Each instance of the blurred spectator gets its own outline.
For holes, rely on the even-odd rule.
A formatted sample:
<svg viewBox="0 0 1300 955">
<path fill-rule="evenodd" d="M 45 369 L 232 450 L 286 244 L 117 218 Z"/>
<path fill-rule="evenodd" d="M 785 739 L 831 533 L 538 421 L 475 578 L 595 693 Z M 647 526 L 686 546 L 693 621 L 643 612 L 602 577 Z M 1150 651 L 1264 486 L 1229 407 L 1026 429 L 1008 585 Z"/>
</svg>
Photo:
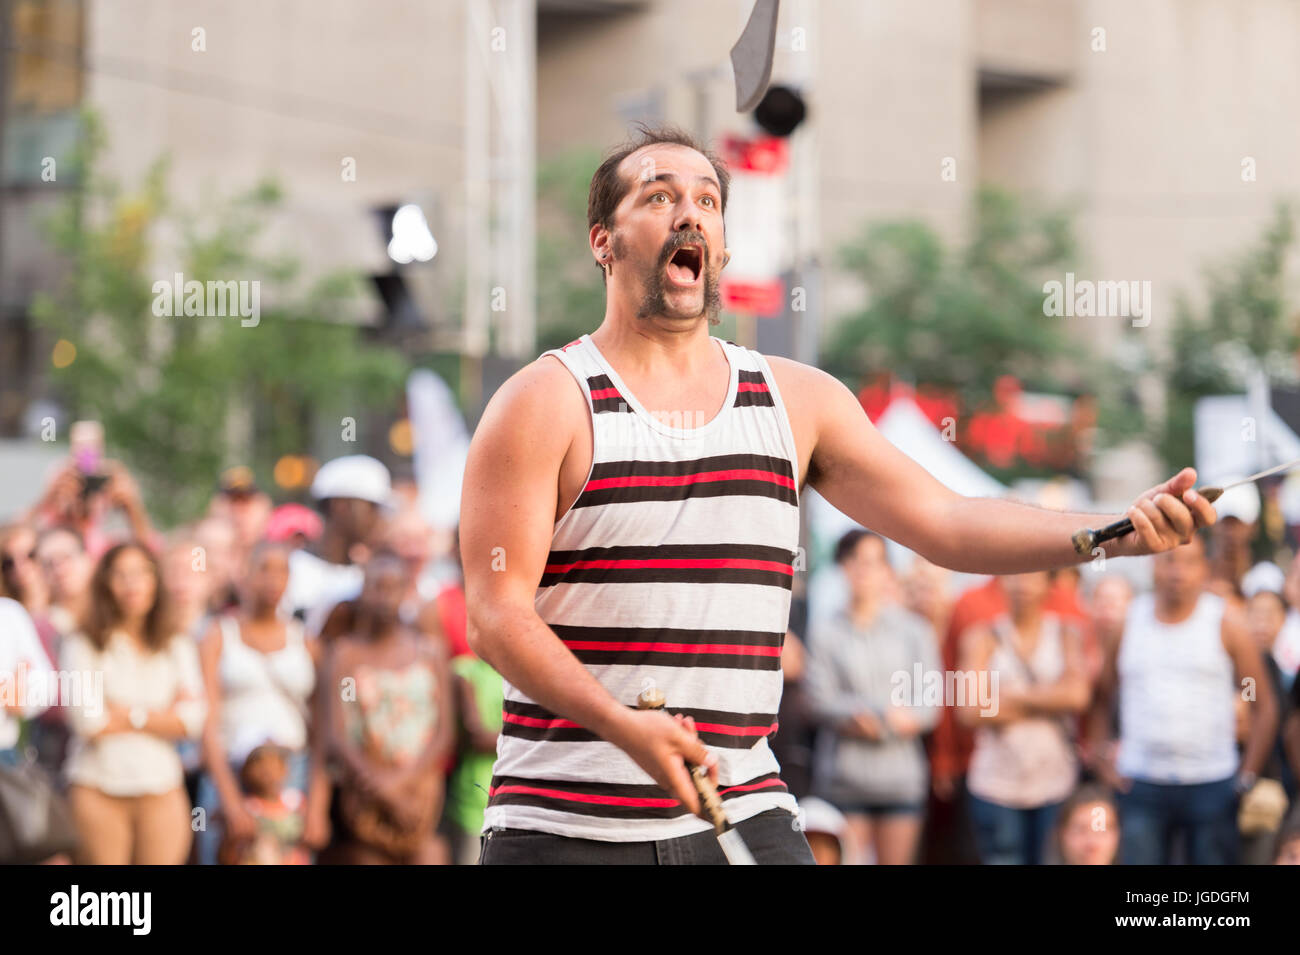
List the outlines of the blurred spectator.
<svg viewBox="0 0 1300 955">
<path fill-rule="evenodd" d="M 240 810 L 251 823 L 252 833 L 241 839 L 228 830 L 218 857 L 221 864 L 292 865 L 310 864 L 310 854 L 301 844 L 303 829 L 303 793 L 290 783 L 289 753 L 272 742 L 256 746 L 245 758 L 239 772 Z"/>
<path fill-rule="evenodd" d="M 1284 596 L 1285 576 L 1281 569 L 1271 562 L 1259 562 L 1243 577 L 1242 588 L 1246 601 L 1246 623 L 1250 638 L 1258 649 L 1274 698 L 1278 703 L 1278 731 L 1274 733 L 1272 747 L 1261 772 L 1259 784 L 1243 799 L 1238 816 L 1239 828 L 1242 838 L 1241 861 L 1246 864 L 1267 864 L 1289 800 L 1295 793 L 1295 779 L 1286 754 L 1283 731 L 1290 713 L 1289 698 L 1282 675 L 1272 653 L 1286 618 L 1287 608 Z M 1244 693 L 1237 696 L 1239 744 L 1248 745 L 1254 709 Z"/>
<path fill-rule="evenodd" d="M 1224 598 L 1208 591 L 1209 568 L 1203 534 L 1197 534 L 1189 544 L 1153 556 L 1154 592 L 1133 599 L 1120 643 L 1108 654 L 1096 703 L 1102 715 L 1092 726 L 1104 726 L 1112 697 L 1118 693 L 1120 737 L 1118 751 L 1094 741 L 1100 777 L 1119 790 L 1123 828 L 1122 851 L 1125 864 L 1169 864 L 1176 836 L 1185 835 L 1185 857 L 1191 864 L 1232 864 L 1238 859 L 1237 796 L 1252 787 L 1270 752 L 1276 727 L 1276 704 L 1260 655 L 1241 617 L 1228 610 Z M 1247 684 L 1257 692 L 1249 742 L 1239 768 L 1235 736 L 1234 702 Z"/>
<path fill-rule="evenodd" d="M 209 516 L 201 520 L 195 525 L 193 546 L 198 550 L 191 553 L 191 569 L 201 574 L 206 581 L 207 599 L 207 613 L 219 614 L 235 606 L 238 602 L 238 594 L 235 586 L 239 567 L 236 534 L 233 524 L 226 518 Z"/>
<path fill-rule="evenodd" d="M 294 551 L 290 560 L 290 578 L 282 609 L 303 619 L 310 635 L 320 634 L 325 621 L 336 604 L 357 597 L 364 577 L 362 567 L 379 533 L 381 516 L 391 497 L 391 480 L 387 468 L 375 459 L 362 454 L 332 459 L 320 468 L 312 483 L 311 492 L 325 517 L 321 540 L 313 547 Z"/>
<path fill-rule="evenodd" d="M 50 597 L 46 615 L 58 637 L 63 637 L 77 630 L 89 607 L 89 585 L 94 566 L 86 551 L 84 543 L 79 534 L 70 527 L 57 526 L 43 530 L 36 540 L 36 555 Z"/>
<path fill-rule="evenodd" d="M 937 646 L 942 641 L 951 615 L 952 603 L 948 596 L 948 588 L 951 572 L 915 554 L 902 583 L 903 603 L 906 608 L 931 624 Z"/>
<path fill-rule="evenodd" d="M 41 532 L 36 543 L 37 558 L 50 598 L 45 614 L 34 621 L 51 664 L 59 659 L 63 639 L 79 629 L 89 608 L 89 588 L 93 565 L 77 532 L 69 527 L 52 527 Z M 49 708 L 31 724 L 31 743 L 35 747 L 41 764 L 57 776 L 61 772 L 69 740 L 64 712 L 57 699 L 51 699 Z M 57 697 L 57 686 L 52 688 Z"/>
<path fill-rule="evenodd" d="M 844 811 L 859 852 L 869 849 L 881 865 L 914 863 L 929 780 L 920 736 L 936 722 L 943 699 L 924 693 L 926 674 L 941 675 L 939 652 L 929 622 L 897 604 L 885 603 L 891 574 L 883 538 L 862 529 L 846 533 L 837 546 L 835 558 L 847 578 L 851 603 L 828 620 L 812 640 L 805 687 L 810 711 L 823 724 L 815 759 L 814 792 Z"/>
<path fill-rule="evenodd" d="M 203 688 L 193 641 L 172 628 L 156 557 L 142 544 L 130 543 L 113 546 L 99 562 L 92 580 L 90 609 L 84 631 L 65 639 L 59 669 L 80 676 L 84 691 L 66 704 L 72 739 L 66 767 L 70 804 L 80 839 L 79 861 L 92 864 L 180 864 L 186 859 L 191 841 L 190 813 L 176 741 L 199 736 L 204 720 Z M 102 674 L 102 695 L 93 691 L 98 674 Z"/>
<path fill-rule="evenodd" d="M 348 629 L 328 644 L 322 669 L 312 783 L 308 804 L 308 842 L 319 844 L 327 831 L 328 781 L 323 771 L 330 766 L 339 784 L 334 839 L 321 861 L 348 864 L 444 863 L 448 857 L 433 833 L 443 804 L 445 761 L 453 736 L 454 718 L 451 676 L 443 647 L 402 622 L 399 612 L 407 584 L 402 561 L 389 551 L 379 551 L 367 561 L 363 587 Z"/>
<path fill-rule="evenodd" d="M 1076 789 L 1060 808 L 1056 833 L 1056 851 L 1060 862 L 1067 865 L 1110 865 L 1116 862 L 1120 843 L 1119 814 L 1114 798 L 1105 787 L 1095 784 L 1086 784 Z"/>
<path fill-rule="evenodd" d="M 1292 558 L 1286 576 L 1283 588 L 1283 594 L 1289 609 L 1284 623 L 1273 648 L 1273 657 L 1278 666 L 1285 685 L 1289 688 L 1296 682 L 1297 671 L 1300 667 L 1300 559 Z"/>
<path fill-rule="evenodd" d="M 409 623 L 416 619 L 426 603 L 432 602 L 436 595 L 432 583 L 424 574 L 431 556 L 432 528 L 415 507 L 405 507 L 392 515 L 386 523 L 382 542 L 397 555 L 405 564 L 408 583 L 403 603 L 403 617 Z"/>
<path fill-rule="evenodd" d="M 471 653 L 454 659 L 451 663 L 459 709 L 460 735 L 458 759 L 448 784 L 446 814 L 454 830 L 456 862 L 464 864 L 477 863 L 480 836 L 495 762 L 497 741 L 503 722 L 504 685 L 501 677 L 489 664 Z"/>
<path fill-rule="evenodd" d="M 926 828 L 924 861 L 928 864 L 972 864 L 978 861 L 967 809 L 966 777 L 973 740 L 970 728 L 958 721 L 952 708 L 946 706 L 928 742 L 932 782 Z M 992 619 L 1005 611 L 1006 602 L 999 577 L 994 576 L 981 585 L 966 589 L 953 604 L 941 647 L 945 671 L 956 671 L 959 664 L 960 637 L 970 625 Z"/>
<path fill-rule="evenodd" d="M 453 658 L 472 654 L 467 638 L 467 616 L 460 554 L 458 527 L 453 533 L 453 545 L 450 552 L 455 575 L 443 585 L 435 597 L 440 630 Z"/>
<path fill-rule="evenodd" d="M 310 545 L 321 537 L 323 527 L 323 523 L 319 515 L 301 504 L 291 503 L 275 508 L 270 514 L 265 531 L 265 539 L 276 542 L 283 542 L 289 544 L 291 550 L 297 550 Z"/>
<path fill-rule="evenodd" d="M 1214 503 L 1218 519 L 1209 529 L 1209 545 L 1210 572 L 1206 589 L 1226 600 L 1230 608 L 1237 610 L 1244 609 L 1243 578 L 1252 563 L 1251 544 L 1257 528 L 1260 514 L 1260 497 L 1255 485 L 1245 485 L 1226 492 Z M 1227 478 L 1222 483 L 1229 483 L 1234 478 Z"/>
<path fill-rule="evenodd" d="M 0 530 L 0 580 L 3 584 L 4 592 L 24 606 L 28 613 L 34 617 L 43 616 L 47 610 L 48 596 L 46 583 L 37 559 L 37 532 L 26 524 L 16 524 Z"/>
<path fill-rule="evenodd" d="M 847 834 L 847 821 L 841 812 L 831 804 L 814 796 L 800 800 L 800 816 L 805 837 L 818 865 L 843 865 L 844 853 L 843 849 Z"/>
<path fill-rule="evenodd" d="M 1118 644 L 1123 631 L 1124 623 L 1133 595 L 1132 586 L 1126 578 L 1117 574 L 1107 574 L 1094 584 L 1089 602 L 1090 616 L 1094 638 L 1091 654 L 1085 647 L 1085 653 L 1089 679 L 1093 683 L 1099 678 L 1107 650 Z"/>
<path fill-rule="evenodd" d="M 234 536 L 235 574 L 242 577 L 253 548 L 262 538 L 271 512 L 270 497 L 257 487 L 252 470 L 242 465 L 223 470 L 218 483 L 218 492 L 209 506 L 210 515 L 228 522 L 232 528 Z"/>
<path fill-rule="evenodd" d="M 1249 634 L 1259 653 L 1275 698 L 1278 702 L 1278 726 L 1284 725 L 1290 713 L 1289 698 L 1286 682 L 1273 654 L 1273 650 L 1282 631 L 1289 608 L 1283 593 L 1285 589 L 1285 574 L 1272 562 L 1260 562 L 1243 578 L 1243 593 L 1246 599 L 1246 623 Z M 1279 732 L 1263 774 L 1284 783 L 1288 793 L 1294 790 L 1294 780 L 1282 742 Z"/>
<path fill-rule="evenodd" d="M 30 616 L 20 603 L 0 591 L 0 765 L 16 766 L 23 760 L 19 748 L 22 727 L 20 719 L 36 717 L 46 709 L 44 688 L 50 686 L 50 661 L 38 637 Z M 38 692 L 37 684 L 44 684 Z"/>
<path fill-rule="evenodd" d="M 199 650 L 208 706 L 208 717 L 203 735 L 203 762 L 206 770 L 199 787 L 198 802 L 208 812 L 209 826 L 198 838 L 200 864 L 213 864 L 220 840 L 235 844 L 249 843 L 258 833 L 256 821 L 247 811 L 238 781 L 240 769 L 256 748 L 268 742 L 281 748 L 293 790 L 305 793 L 308 776 L 308 703 L 315 686 L 315 643 L 305 638 L 301 621 L 281 619 L 276 613 L 288 581 L 288 545 L 265 542 L 253 549 L 238 611 L 217 617 L 210 625 Z"/>
<path fill-rule="evenodd" d="M 117 461 L 99 460 L 98 464 L 89 464 L 74 453 L 73 457 L 57 468 L 32 513 L 41 526 L 61 525 L 73 527 L 80 535 L 92 559 L 97 559 L 115 542 L 108 527 L 112 515 L 119 513 L 125 525 L 125 538 L 145 542 L 151 547 L 157 547 L 158 541 L 144 506 L 137 483 L 126 467 Z M 85 424 L 98 425 L 94 422 L 77 422 L 74 426 Z"/>
<path fill-rule="evenodd" d="M 1277 865 L 1300 865 L 1300 809 L 1296 809 L 1291 815 L 1278 834 L 1273 855 L 1273 863 Z"/>
<path fill-rule="evenodd" d="M 206 630 L 209 613 L 211 576 L 205 571 L 206 555 L 192 534 L 182 533 L 173 539 L 165 549 L 162 561 L 164 584 L 177 630 L 198 640 Z"/>
<path fill-rule="evenodd" d="M 963 639 L 962 670 L 990 691 L 991 698 L 965 701 L 957 710 L 963 722 L 977 728 L 967 781 L 971 817 L 981 861 L 987 864 L 1041 864 L 1061 804 L 1077 783 L 1078 772 L 1073 739 L 1073 721 L 1064 717 L 1084 711 L 1091 693 L 1083 663 L 1082 640 L 1076 624 L 1045 608 L 1051 579 L 1046 571 L 1002 577 L 1009 610 L 990 623 L 973 625 Z"/>
<path fill-rule="evenodd" d="M 1282 726 L 1282 740 L 1287 759 L 1287 764 L 1291 771 L 1293 779 L 1300 783 L 1300 679 L 1292 683 L 1289 696 L 1289 714 Z"/>
</svg>

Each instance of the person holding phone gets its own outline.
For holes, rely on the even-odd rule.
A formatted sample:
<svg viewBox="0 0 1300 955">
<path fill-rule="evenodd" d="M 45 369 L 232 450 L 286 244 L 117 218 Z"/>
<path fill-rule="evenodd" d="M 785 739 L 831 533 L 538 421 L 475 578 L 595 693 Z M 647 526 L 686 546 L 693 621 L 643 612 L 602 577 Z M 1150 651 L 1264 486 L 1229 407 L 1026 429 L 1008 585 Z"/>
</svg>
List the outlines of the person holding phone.
<svg viewBox="0 0 1300 955">
<path fill-rule="evenodd" d="M 70 456 L 55 472 L 35 508 L 33 516 L 41 526 L 60 525 L 70 527 L 82 536 L 88 554 L 95 560 L 116 543 L 105 529 L 108 514 L 119 511 L 125 520 L 129 537 L 147 543 L 156 553 L 160 547 L 160 540 L 154 530 L 144 507 L 138 484 L 125 466 L 104 456 L 104 434 L 102 425 L 96 421 L 77 421 L 71 426 L 69 434 Z"/>
</svg>

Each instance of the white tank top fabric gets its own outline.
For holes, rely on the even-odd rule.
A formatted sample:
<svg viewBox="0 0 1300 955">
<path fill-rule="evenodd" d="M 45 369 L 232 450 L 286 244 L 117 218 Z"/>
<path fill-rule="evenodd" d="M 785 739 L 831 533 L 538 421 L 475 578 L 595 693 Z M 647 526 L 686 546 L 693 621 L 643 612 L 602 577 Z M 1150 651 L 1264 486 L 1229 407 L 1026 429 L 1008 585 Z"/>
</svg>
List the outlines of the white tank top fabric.
<svg viewBox="0 0 1300 955">
<path fill-rule="evenodd" d="M 238 620 L 224 615 L 219 621 L 222 642 L 219 671 L 222 692 L 221 709 L 221 729 L 228 756 L 232 763 L 241 763 L 253 749 L 265 742 L 272 742 L 294 751 L 303 749 L 307 742 L 306 707 L 315 683 L 315 667 L 305 643 L 302 625 L 297 620 L 286 623 L 286 645 L 276 652 L 264 653 L 249 646 L 243 641 Z"/>
<path fill-rule="evenodd" d="M 1193 784 L 1227 779 L 1237 771 L 1238 759 L 1235 737 L 1235 667 L 1222 642 L 1223 599 L 1211 593 L 1202 594 L 1192 614 L 1181 623 L 1169 624 L 1156 619 L 1154 593 L 1137 596 L 1129 607 L 1118 657 L 1120 744 L 1116 767 L 1123 776 L 1158 783 Z"/>
<path fill-rule="evenodd" d="M 781 649 L 787 627 L 799 526 L 796 455 L 792 432 L 769 366 L 761 354 L 718 340 L 732 369 L 723 409 L 698 429 L 681 428 L 650 416 L 586 335 L 552 354 L 568 368 L 587 397 L 594 443 L 591 471 L 580 496 L 555 527 L 547 564 L 534 601 L 539 614 L 609 693 L 630 708 L 650 685 L 664 692 L 668 711 L 692 715 L 702 741 L 719 759 L 719 791 L 733 823 L 773 808 L 797 809 L 769 746 L 782 693 Z M 652 841 L 707 831 L 708 824 L 687 812 L 620 749 L 538 705 L 507 681 L 496 765 L 483 828 L 520 828 L 604 841 Z"/>
<path fill-rule="evenodd" d="M 976 732 L 967 781 L 969 791 L 982 799 L 1012 808 L 1035 808 L 1060 802 L 1073 790 L 1077 781 L 1077 764 L 1065 717 L 1040 716 L 999 725 L 981 726 Z M 988 661 L 988 672 L 997 674 L 998 689 L 1017 690 L 1036 684 L 1051 684 L 1061 677 L 1065 669 L 1065 649 L 1060 617 L 1049 613 L 1042 615 L 1040 634 L 1029 661 L 1022 660 L 1013 648 L 1010 619 L 1004 615 L 990 624 L 998 643 Z"/>
</svg>

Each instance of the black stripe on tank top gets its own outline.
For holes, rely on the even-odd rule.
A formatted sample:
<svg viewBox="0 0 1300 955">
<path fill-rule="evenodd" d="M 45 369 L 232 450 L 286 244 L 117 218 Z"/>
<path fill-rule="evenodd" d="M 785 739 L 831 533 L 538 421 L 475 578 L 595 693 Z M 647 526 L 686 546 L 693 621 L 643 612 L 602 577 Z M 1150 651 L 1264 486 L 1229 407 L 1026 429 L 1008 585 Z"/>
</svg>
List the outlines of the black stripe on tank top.
<svg viewBox="0 0 1300 955">
<path fill-rule="evenodd" d="M 587 382 L 592 403 L 593 413 L 618 412 L 632 412 L 625 398 L 619 393 L 608 375 L 602 374 L 588 377 Z"/>
<path fill-rule="evenodd" d="M 794 472 L 789 460 L 767 455 L 743 453 L 711 456 L 687 461 L 652 461 L 632 460 L 600 462 L 593 466 L 590 477 L 573 507 L 578 508 L 615 503 L 633 503 L 645 501 L 667 501 L 726 496 L 751 496 L 768 497 L 797 507 Z"/>
<path fill-rule="evenodd" d="M 626 628 L 592 627 L 550 624 L 551 628 L 583 665 L 661 666 L 768 671 L 779 669 L 785 633 L 736 630 L 709 630 L 662 628 Z"/>
<path fill-rule="evenodd" d="M 766 585 L 791 590 L 795 553 L 787 549 L 765 545 L 719 543 L 645 546 L 628 545 L 550 552 L 539 586 L 544 588 L 558 584 L 667 582 L 708 584 L 729 583 Z"/>
<path fill-rule="evenodd" d="M 696 723 L 696 731 L 706 745 L 730 749 L 750 749 L 760 740 L 774 735 L 777 728 L 777 714 L 749 714 L 705 709 L 673 708 L 673 712 L 692 717 Z M 580 743 L 602 742 L 596 734 L 536 704 L 507 700 L 503 702 L 502 735 L 534 741 Z"/>
</svg>

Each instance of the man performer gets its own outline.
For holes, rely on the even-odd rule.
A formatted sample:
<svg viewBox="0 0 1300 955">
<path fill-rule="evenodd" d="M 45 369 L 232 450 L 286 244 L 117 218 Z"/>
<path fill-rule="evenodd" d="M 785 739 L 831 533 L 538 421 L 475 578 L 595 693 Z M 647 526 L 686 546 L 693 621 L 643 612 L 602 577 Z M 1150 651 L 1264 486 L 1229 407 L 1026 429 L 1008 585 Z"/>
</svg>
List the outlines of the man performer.
<svg viewBox="0 0 1300 955">
<path fill-rule="evenodd" d="M 506 679 L 504 719 L 482 839 L 482 863 L 721 863 L 725 859 L 702 810 L 686 765 L 704 766 L 717 784 L 726 813 L 760 864 L 813 862 L 770 746 L 782 687 L 780 656 L 798 555 L 799 491 L 808 483 L 847 516 L 944 567 L 972 573 L 1009 574 L 1079 563 L 1070 534 L 1104 520 L 1000 500 L 966 498 L 948 489 L 879 434 L 850 389 L 820 369 L 753 351 L 709 335 L 720 307 L 719 274 L 727 261 L 723 220 L 729 180 L 725 165 L 678 130 L 646 130 L 607 158 L 592 177 L 588 208 L 590 249 L 607 287 L 604 321 L 594 332 L 538 358 L 511 377 L 488 403 L 471 443 L 464 480 L 460 531 L 471 647 Z M 1173 549 L 1216 518 L 1212 506 L 1192 490 L 1196 472 L 1188 468 L 1142 495 L 1127 511 L 1136 531 L 1104 546 L 1108 558 Z M 666 710 L 637 710 L 637 696 L 650 687 L 664 694 Z"/>
</svg>

